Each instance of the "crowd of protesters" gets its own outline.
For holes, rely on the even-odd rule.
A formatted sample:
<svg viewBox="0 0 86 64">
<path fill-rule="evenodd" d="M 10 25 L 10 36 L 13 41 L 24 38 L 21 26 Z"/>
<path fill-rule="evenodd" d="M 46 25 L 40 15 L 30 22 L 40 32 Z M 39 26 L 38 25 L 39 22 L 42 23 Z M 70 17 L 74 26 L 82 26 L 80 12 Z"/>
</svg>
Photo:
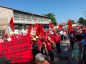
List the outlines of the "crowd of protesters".
<svg viewBox="0 0 86 64">
<path fill-rule="evenodd" d="M 82 26 L 81 28 L 77 29 L 75 29 L 69 33 L 70 43 L 72 51 L 72 52 L 71 55 L 72 53 L 71 57 L 73 61 L 77 64 L 86 64 L 86 26 Z"/>
<path fill-rule="evenodd" d="M 83 26 L 78 29 L 76 28 L 71 31 L 67 29 L 54 29 L 52 25 L 50 25 L 49 29 L 45 30 L 44 29 L 42 25 L 40 24 L 35 24 L 37 25 L 32 25 L 28 27 L 28 33 L 24 35 L 29 35 L 31 37 L 32 43 L 31 42 L 32 46 L 33 56 L 33 61 L 36 61 L 37 64 L 51 64 L 49 63 L 53 64 L 54 60 L 55 60 L 54 57 L 54 52 L 55 48 L 57 50 L 56 52 L 57 54 L 61 54 L 62 53 L 61 50 L 61 45 L 62 41 L 68 39 L 69 37 L 70 41 L 71 49 L 72 50 L 71 55 L 71 60 L 72 58 L 74 62 L 78 64 L 80 63 L 82 64 L 86 64 L 85 62 L 86 60 L 86 26 Z M 6 33 L 4 36 L 0 38 L 0 43 L 3 42 L 9 41 L 13 38 L 10 38 L 13 36 L 8 36 Z M 18 37 L 17 38 L 21 35 L 17 35 L 15 34 L 13 35 Z"/>
</svg>

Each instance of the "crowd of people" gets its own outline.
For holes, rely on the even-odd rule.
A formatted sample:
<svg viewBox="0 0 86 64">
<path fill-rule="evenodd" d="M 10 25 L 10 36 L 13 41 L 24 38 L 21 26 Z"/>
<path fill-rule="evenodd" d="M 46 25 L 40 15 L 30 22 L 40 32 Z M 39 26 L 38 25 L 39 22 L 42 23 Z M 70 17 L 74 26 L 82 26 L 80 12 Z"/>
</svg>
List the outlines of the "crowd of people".
<svg viewBox="0 0 86 64">
<path fill-rule="evenodd" d="M 33 61 L 37 62 L 35 63 L 38 64 L 51 64 L 49 63 L 53 64 L 53 63 L 55 59 L 54 54 L 54 50 L 56 49 L 57 51 L 56 52 L 57 54 L 61 54 L 62 53 L 61 50 L 61 44 L 63 40 L 70 39 L 70 43 L 71 47 L 70 45 L 72 51 L 71 54 L 71 60 L 72 58 L 74 62 L 78 64 L 78 63 L 85 64 L 86 64 L 85 60 L 86 62 L 86 26 L 83 26 L 78 29 L 76 28 L 71 31 L 68 29 L 54 29 L 53 26 L 50 25 L 49 29 L 45 30 L 44 29 L 42 25 L 40 24 L 35 24 L 37 25 L 32 25 L 28 27 L 28 33 L 26 34 L 21 34 L 25 36 L 25 35 L 29 35 L 31 39 L 32 42 L 31 42 L 33 54 Z M 0 38 L 0 43 L 8 41 L 10 41 L 12 36 L 8 36 L 6 33 L 4 36 Z M 20 36 L 15 34 L 13 35 L 16 36 L 17 38 Z"/>
<path fill-rule="evenodd" d="M 86 64 L 86 26 L 82 27 L 78 29 L 76 29 L 72 31 L 69 33 L 70 43 L 72 51 L 71 54 L 72 54 L 71 57 L 72 55 L 72 60 L 77 64 Z"/>
</svg>

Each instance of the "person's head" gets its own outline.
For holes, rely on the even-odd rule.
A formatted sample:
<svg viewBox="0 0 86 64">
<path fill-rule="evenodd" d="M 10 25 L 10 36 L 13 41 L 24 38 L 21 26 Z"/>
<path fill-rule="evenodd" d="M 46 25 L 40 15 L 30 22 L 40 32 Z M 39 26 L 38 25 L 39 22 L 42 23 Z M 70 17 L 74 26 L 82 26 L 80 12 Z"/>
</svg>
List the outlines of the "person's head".
<svg viewBox="0 0 86 64">
<path fill-rule="evenodd" d="M 35 61 L 38 62 L 43 62 L 45 59 L 43 54 L 39 53 L 35 56 Z"/>
<path fill-rule="evenodd" d="M 77 34 L 76 36 L 75 34 L 76 41 L 81 41 L 83 37 L 82 36 L 81 34 Z"/>
</svg>

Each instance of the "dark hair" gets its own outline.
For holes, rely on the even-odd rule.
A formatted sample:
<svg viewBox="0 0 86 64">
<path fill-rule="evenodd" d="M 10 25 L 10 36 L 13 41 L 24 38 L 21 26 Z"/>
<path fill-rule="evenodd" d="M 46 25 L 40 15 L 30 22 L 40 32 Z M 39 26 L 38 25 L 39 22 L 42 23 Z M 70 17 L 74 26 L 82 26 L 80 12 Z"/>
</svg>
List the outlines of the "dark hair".
<svg viewBox="0 0 86 64">
<path fill-rule="evenodd" d="M 79 35 L 75 35 L 75 38 L 79 41 L 81 41 L 83 37 L 82 36 L 81 34 L 77 34 Z"/>
<path fill-rule="evenodd" d="M 44 42 L 44 38 L 41 38 L 41 41 Z"/>
</svg>

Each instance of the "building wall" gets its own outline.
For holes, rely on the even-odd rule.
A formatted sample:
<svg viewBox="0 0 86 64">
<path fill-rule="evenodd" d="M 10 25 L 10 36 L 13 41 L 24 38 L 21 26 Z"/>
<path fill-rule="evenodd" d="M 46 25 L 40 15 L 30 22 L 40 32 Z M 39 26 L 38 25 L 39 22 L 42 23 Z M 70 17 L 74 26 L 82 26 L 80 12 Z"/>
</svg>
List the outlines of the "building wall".
<svg viewBox="0 0 86 64">
<path fill-rule="evenodd" d="M 8 33 L 10 31 L 9 24 L 10 20 L 13 15 L 13 11 L 9 9 L 1 7 L 0 8 L 0 31 L 3 30 L 5 30 L 5 33 Z"/>
<path fill-rule="evenodd" d="M 37 16 L 32 14 L 28 14 L 15 11 L 14 12 L 14 19 L 15 23 L 26 24 L 37 24 L 35 23 L 42 24 L 49 24 L 50 21 L 51 23 L 51 19 L 46 18 Z"/>
<path fill-rule="evenodd" d="M 36 23 L 45 25 L 46 27 L 51 21 L 51 19 L 46 18 L 39 16 L 31 14 L 21 12 L 17 11 L 12 12 L 14 13 L 14 23 L 16 24 L 15 27 L 16 30 L 14 30 L 20 32 L 26 30 L 26 28 L 25 30 L 26 26 L 30 25 L 31 24 L 36 24 Z"/>
</svg>

